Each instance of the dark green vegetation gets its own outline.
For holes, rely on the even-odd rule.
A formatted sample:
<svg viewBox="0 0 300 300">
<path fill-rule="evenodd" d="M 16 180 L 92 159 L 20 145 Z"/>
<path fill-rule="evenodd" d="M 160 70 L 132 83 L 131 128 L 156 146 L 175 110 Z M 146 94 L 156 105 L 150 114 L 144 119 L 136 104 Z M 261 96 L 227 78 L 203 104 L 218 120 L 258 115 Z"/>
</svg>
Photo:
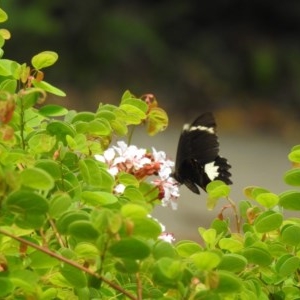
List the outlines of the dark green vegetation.
<svg viewBox="0 0 300 300">
<path fill-rule="evenodd" d="M 91 0 L 87 3 L 79 0 L 32 0 L 14 1 L 4 0 L 2 4 L 6 11 L 13 16 L 7 23 L 7 28 L 14 33 L 14 40 L 5 46 L 11 58 L 20 61 L 29 61 L 33 55 L 46 49 L 54 49 L 60 54 L 60 63 L 48 72 L 47 76 L 55 83 L 79 94 L 77 106 L 84 101 L 85 105 L 94 109 L 97 105 L 97 98 L 88 96 L 92 89 L 96 89 L 98 97 L 115 92 L 115 98 L 129 87 L 140 94 L 150 91 L 170 102 L 170 107 L 175 110 L 195 108 L 199 111 L 226 105 L 238 105 L 242 108 L 251 103 L 263 103 L 268 102 L 271 106 L 278 105 L 294 109 L 299 106 L 300 16 L 299 2 L 295 0 L 283 2 L 267 0 L 239 1 L 187 1 L 175 0 L 171 2 L 164 0 L 129 1 Z"/>
</svg>

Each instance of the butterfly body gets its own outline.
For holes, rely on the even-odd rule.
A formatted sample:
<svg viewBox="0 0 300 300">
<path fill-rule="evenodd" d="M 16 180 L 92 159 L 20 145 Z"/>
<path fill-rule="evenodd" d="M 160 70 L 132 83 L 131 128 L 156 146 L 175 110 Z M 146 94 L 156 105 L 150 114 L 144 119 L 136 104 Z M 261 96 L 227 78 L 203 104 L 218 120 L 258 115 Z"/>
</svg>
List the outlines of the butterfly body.
<svg viewBox="0 0 300 300">
<path fill-rule="evenodd" d="M 216 134 L 216 123 L 212 113 L 204 113 L 197 118 L 192 124 L 186 124 L 183 129 L 178 144 L 175 167 L 175 171 L 173 176 L 179 183 L 184 184 L 192 191 L 195 193 L 200 194 L 199 187 L 206 191 L 206 185 L 210 182 L 218 179 L 223 181 L 228 184 L 232 183 L 230 179 L 231 174 L 229 173 L 230 166 L 225 158 L 219 156 L 219 145 L 218 138 Z"/>
</svg>

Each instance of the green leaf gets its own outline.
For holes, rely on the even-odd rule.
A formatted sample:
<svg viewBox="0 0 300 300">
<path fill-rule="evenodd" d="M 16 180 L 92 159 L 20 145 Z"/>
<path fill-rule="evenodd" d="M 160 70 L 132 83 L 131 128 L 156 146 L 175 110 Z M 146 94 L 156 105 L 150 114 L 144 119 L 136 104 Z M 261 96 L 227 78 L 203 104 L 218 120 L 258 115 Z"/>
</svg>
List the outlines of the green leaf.
<svg viewBox="0 0 300 300">
<path fill-rule="evenodd" d="M 172 244 L 168 242 L 161 240 L 154 245 L 153 250 L 153 257 L 157 260 L 163 257 L 167 257 L 174 258 L 176 257 L 176 252 Z"/>
<path fill-rule="evenodd" d="M 32 107 L 35 105 L 44 101 L 46 97 L 46 93 L 42 90 L 38 88 L 27 88 L 22 94 L 17 103 L 23 103 L 18 105 L 21 105 L 25 109 Z M 36 112 L 32 110 L 33 111 L 26 111 L 27 120 L 32 120 L 37 123 L 37 119 L 44 119 L 44 117 Z M 35 119 L 33 119 L 31 115 L 28 114 L 30 113 L 34 113 L 35 115 Z M 29 126 L 33 123 L 27 121 L 27 125 Z M 41 125 L 39 121 L 37 125 Z"/>
<path fill-rule="evenodd" d="M 242 272 L 246 267 L 247 265 L 247 259 L 243 256 L 239 254 L 234 254 L 229 253 L 225 254 L 224 254 L 220 263 L 218 266 L 218 269 L 225 270 L 236 273 Z"/>
<path fill-rule="evenodd" d="M 33 212 L 29 212 L 29 213 L 17 215 L 14 221 L 17 226 L 24 229 L 35 229 L 35 230 L 39 229 L 45 224 L 46 220 L 46 219 L 45 215 Z"/>
<path fill-rule="evenodd" d="M 131 125 L 129 124 L 136 125 L 140 124 L 142 120 L 145 120 L 146 116 L 145 112 L 135 106 L 128 104 L 122 104 L 121 106 L 120 104 L 120 109 L 126 112 L 125 118 L 126 124 Z"/>
<path fill-rule="evenodd" d="M 57 220 L 56 225 L 58 232 L 60 232 L 62 234 L 68 234 L 68 230 L 70 225 L 74 222 L 82 220 L 89 220 L 90 218 L 89 214 L 87 212 L 83 211 L 68 211 L 61 215 L 59 219 Z"/>
<path fill-rule="evenodd" d="M 57 105 L 45 105 L 39 109 L 39 113 L 44 116 L 51 117 L 63 116 L 67 114 L 68 112 L 69 111 L 65 108 L 61 106 Z"/>
<path fill-rule="evenodd" d="M 300 227 L 299 225 L 287 224 L 289 225 L 284 226 L 281 232 L 281 241 L 286 244 L 293 246 L 296 246 L 300 244 Z"/>
<path fill-rule="evenodd" d="M 15 287 L 18 287 L 30 293 L 34 293 L 35 292 L 37 287 L 38 275 L 35 273 L 31 271 L 27 270 L 13 270 L 10 274 L 10 279 L 12 283 L 13 283 Z"/>
<path fill-rule="evenodd" d="M 5 11 L 0 8 L 0 21 L 1 23 L 5 22 L 8 18 L 8 17 Z"/>
<path fill-rule="evenodd" d="M 69 148 L 75 152 L 75 151 L 79 151 L 83 153 L 90 153 L 90 149 L 88 148 L 88 144 L 87 140 L 86 135 L 82 134 L 76 134 L 76 135 L 74 138 L 69 135 L 66 136 L 66 141 Z"/>
<path fill-rule="evenodd" d="M 121 98 L 121 102 L 127 99 L 134 98 L 136 97 L 128 90 L 126 90 L 123 94 Z"/>
<path fill-rule="evenodd" d="M 179 255 L 183 257 L 189 257 L 194 254 L 198 252 L 202 251 L 202 247 L 197 243 L 193 241 L 185 240 L 187 241 L 181 241 L 176 245 L 176 249 Z"/>
<path fill-rule="evenodd" d="M 299 288 L 295 286 L 284 286 L 282 289 L 283 294 L 285 297 L 285 299 L 289 299 L 298 300 L 299 298 Z"/>
<path fill-rule="evenodd" d="M 77 288 L 82 288 L 86 286 L 87 286 L 87 280 L 86 276 L 84 272 L 70 265 L 66 264 L 64 264 L 61 268 L 61 273 L 68 282 L 73 286 Z"/>
<path fill-rule="evenodd" d="M 73 124 L 79 122 L 85 122 L 87 123 L 93 121 L 95 118 L 95 114 L 91 112 L 79 112 L 75 114 L 71 121 Z"/>
<path fill-rule="evenodd" d="M 125 259 L 118 260 L 115 265 L 116 270 L 122 273 L 137 273 L 139 269 L 139 265 L 137 261 L 132 259 L 128 259 L 124 258 Z"/>
<path fill-rule="evenodd" d="M 256 197 L 256 201 L 263 206 L 267 208 L 271 208 L 277 205 L 279 201 L 279 196 L 273 193 L 261 193 Z"/>
<path fill-rule="evenodd" d="M 236 239 L 232 237 L 228 237 L 230 238 L 223 238 L 219 241 L 219 245 L 221 249 L 230 251 L 231 252 L 237 252 L 243 249 L 244 246 L 242 241 Z"/>
<path fill-rule="evenodd" d="M 121 213 L 123 217 L 128 218 L 143 218 L 147 216 L 148 214 L 148 212 L 146 208 L 140 205 L 134 204 L 128 203 L 130 204 L 126 204 L 121 207 Z"/>
<path fill-rule="evenodd" d="M 34 269 L 49 269 L 60 264 L 59 260 L 58 260 L 43 252 L 39 251 L 33 251 L 27 256 L 30 258 L 31 264 L 30 262 L 30 267 Z"/>
<path fill-rule="evenodd" d="M 271 264 L 272 260 L 272 258 L 269 252 L 261 248 L 256 247 L 252 246 L 254 247 L 249 247 L 244 249 L 242 252 L 242 254 L 248 261 L 250 263 L 256 264 L 260 266 L 267 266 Z"/>
<path fill-rule="evenodd" d="M 292 255 L 290 254 L 285 254 L 278 259 L 275 265 L 275 269 L 280 276 L 288 276 L 294 273 L 299 268 L 300 262 L 300 258 Z"/>
<path fill-rule="evenodd" d="M 54 179 L 45 171 L 41 169 L 37 168 L 29 168 L 23 170 L 20 175 L 22 185 L 35 189 L 39 190 L 43 190 L 47 191 L 52 189 L 54 186 Z"/>
<path fill-rule="evenodd" d="M 52 122 L 48 124 L 46 128 L 49 133 L 55 136 L 58 140 L 64 142 L 62 143 L 66 144 L 66 136 L 69 135 L 72 137 L 74 137 L 76 133 L 72 126 L 62 121 L 52 121 Z"/>
<path fill-rule="evenodd" d="M 285 245 L 283 240 L 283 242 L 275 242 L 269 243 L 268 248 L 270 254 L 274 257 L 278 257 L 282 255 L 287 253 L 287 250 Z"/>
<path fill-rule="evenodd" d="M 115 114 L 110 110 L 103 108 L 104 109 L 100 109 L 96 114 L 96 118 L 101 119 L 105 119 L 109 121 L 110 123 L 113 120 L 117 119 L 116 118 Z"/>
<path fill-rule="evenodd" d="M 86 134 L 87 133 L 99 136 L 108 136 L 110 135 L 112 130 L 110 124 L 107 120 L 103 119 L 95 119 L 88 122 L 77 121 L 75 124 L 76 131 L 79 133 L 82 133 Z"/>
<path fill-rule="evenodd" d="M 115 203 L 118 202 L 118 198 L 111 193 L 106 192 L 90 191 L 84 191 L 80 194 L 82 198 L 85 203 L 94 206 L 101 206 L 110 205 Z"/>
<path fill-rule="evenodd" d="M 228 232 L 229 226 L 228 221 L 226 220 L 221 220 L 217 218 L 213 220 L 210 226 L 210 228 L 215 230 L 218 236 L 219 235 L 224 235 Z"/>
<path fill-rule="evenodd" d="M 56 180 L 62 177 L 62 171 L 61 167 L 59 163 L 53 160 L 49 159 L 40 159 L 42 160 L 38 160 L 35 165 L 36 168 L 41 169 L 45 171 L 49 174 L 50 174 L 52 178 Z"/>
<path fill-rule="evenodd" d="M 110 121 L 111 126 L 114 131 L 117 135 L 122 136 L 127 135 L 128 131 L 128 128 L 125 121 L 117 119 L 115 120 Z"/>
<path fill-rule="evenodd" d="M 196 266 L 196 267 L 202 271 L 209 271 L 217 267 L 221 260 L 221 256 L 215 252 L 212 252 L 206 251 L 204 252 L 199 252 L 194 254 L 190 257 Z"/>
<path fill-rule="evenodd" d="M 48 212 L 49 206 L 48 202 L 45 198 L 40 195 L 30 191 L 24 190 L 19 190 L 17 191 L 12 193 L 7 197 L 6 202 L 5 200 L 6 205 L 11 212 L 29 214 L 44 214 Z"/>
<path fill-rule="evenodd" d="M 76 254 L 79 259 L 83 259 L 87 261 L 96 261 L 99 256 L 99 251 L 95 245 L 91 243 L 85 242 L 81 242 L 76 245 L 74 250 Z"/>
<path fill-rule="evenodd" d="M 300 186 L 300 169 L 298 168 L 293 168 L 295 169 L 288 170 L 284 175 L 284 180 L 286 184 L 293 186 Z"/>
<path fill-rule="evenodd" d="M 112 232 L 116 233 L 120 228 L 121 224 L 120 219 L 122 220 L 119 214 L 114 213 L 112 209 L 106 208 L 101 208 L 101 210 L 95 210 L 92 214 L 92 220 L 93 224 L 98 231 L 101 232 L 105 231 L 106 233 L 109 229 Z"/>
<path fill-rule="evenodd" d="M 61 194 L 57 194 L 50 200 L 49 205 L 49 214 L 52 218 L 56 218 L 60 216 L 71 206 L 72 202 L 72 198 L 66 193 L 59 193 Z"/>
<path fill-rule="evenodd" d="M 150 136 L 153 136 L 162 131 L 166 129 L 168 125 L 168 121 L 169 122 L 167 113 L 162 109 L 158 107 L 155 107 L 151 109 L 147 117 L 147 131 Z"/>
<path fill-rule="evenodd" d="M 103 119 L 98 119 L 91 121 L 89 124 L 89 131 L 90 133 L 102 136 L 108 136 L 110 135 L 112 130 L 110 124 L 107 120 Z"/>
<path fill-rule="evenodd" d="M 262 193 L 269 193 L 269 190 L 259 187 L 255 186 L 254 186 L 250 186 L 246 188 L 245 187 L 244 192 L 245 196 L 249 198 L 250 199 L 251 199 L 255 200 L 258 195 Z"/>
<path fill-rule="evenodd" d="M 141 191 L 137 188 L 133 186 L 127 186 L 125 189 L 124 194 L 123 192 L 124 197 L 128 198 L 129 199 L 133 202 L 140 203 L 140 202 L 144 202 L 144 197 Z"/>
<path fill-rule="evenodd" d="M 70 170 L 74 172 L 78 170 L 78 163 L 80 159 L 79 158 L 77 154 L 69 151 L 65 152 L 61 152 L 60 157 L 62 159 L 61 163 Z"/>
<path fill-rule="evenodd" d="M 123 98 L 122 97 L 121 106 L 127 104 L 133 106 L 137 108 L 145 113 L 147 112 L 148 108 L 148 106 L 144 101 L 137 98 L 135 98 L 131 96 L 127 97 Z"/>
<path fill-rule="evenodd" d="M 67 169 L 63 176 L 63 178 L 58 179 L 56 182 L 56 187 L 59 192 L 67 192 L 73 198 L 79 197 L 81 192 L 81 187 L 82 187 L 79 183 L 78 179 L 74 172 L 68 172 L 68 170 Z"/>
<path fill-rule="evenodd" d="M 70 234 L 77 239 L 78 239 L 86 241 L 92 241 L 97 239 L 99 235 L 99 233 L 97 230 L 90 221 L 84 220 L 79 220 L 71 223 L 68 227 L 68 233 Z"/>
<path fill-rule="evenodd" d="M 47 82 L 43 81 L 32 80 L 32 83 L 34 87 L 39 88 L 45 91 L 58 96 L 64 97 L 67 95 L 63 91 L 56 87 L 55 87 Z"/>
<path fill-rule="evenodd" d="M 284 209 L 291 210 L 296 210 L 296 211 L 300 210 L 300 192 L 291 190 L 292 191 L 287 191 L 280 194 L 279 197 L 279 205 L 281 205 Z"/>
<path fill-rule="evenodd" d="M 274 212 L 275 211 L 267 211 L 265 212 L 264 212 L 255 219 L 254 224 L 256 231 L 260 233 L 264 233 L 272 231 L 278 229 L 281 225 L 283 221 L 283 217 L 282 214 Z"/>
<path fill-rule="evenodd" d="M 222 297 L 218 294 L 214 293 L 213 291 L 207 290 L 200 290 L 200 291 L 196 293 L 194 299 L 197 300 L 222 300 Z M 246 298 L 242 300 L 249 300 L 251 299 L 246 299 Z"/>
<path fill-rule="evenodd" d="M 10 279 L 5 277 L 0 277 L 0 287 L 1 285 L 0 293 L 0 297 L 4 297 L 7 296 L 13 292 L 14 288 L 14 287 Z"/>
<path fill-rule="evenodd" d="M 0 85 L 0 91 L 5 91 L 11 94 L 14 94 L 16 92 L 17 84 L 17 80 L 13 79 L 5 79 L 7 80 L 3 80 Z"/>
<path fill-rule="evenodd" d="M 48 288 L 42 292 L 41 297 L 40 299 L 43 300 L 51 300 L 57 298 L 58 291 L 57 288 Z"/>
<path fill-rule="evenodd" d="M 52 51 L 44 51 L 34 56 L 33 57 L 31 61 L 32 66 L 36 69 L 39 70 L 43 68 L 48 67 L 52 65 L 56 62 L 58 58 L 58 54 Z"/>
<path fill-rule="evenodd" d="M 144 218 L 134 218 L 133 221 L 134 222 L 133 235 L 142 237 L 147 238 L 157 239 L 157 237 L 161 234 L 162 230 L 161 225 L 156 221 L 152 218 L 148 217 Z"/>
<path fill-rule="evenodd" d="M 182 269 L 180 261 L 175 260 L 168 257 L 164 257 L 160 259 L 159 259 L 154 266 L 153 275 L 153 280 L 159 284 L 170 286 L 176 286 L 178 280 L 179 280 L 182 273 Z"/>
<path fill-rule="evenodd" d="M 288 155 L 288 158 L 291 162 L 300 163 L 300 149 L 299 145 L 294 147 L 293 147 L 291 151 Z"/>
<path fill-rule="evenodd" d="M 245 200 L 240 200 L 238 206 L 239 204 L 239 209 L 240 213 L 243 218 L 247 218 L 247 215 L 248 211 L 251 207 L 251 203 L 249 201 Z"/>
<path fill-rule="evenodd" d="M 237 276 L 231 273 L 232 272 L 222 271 L 218 271 L 217 275 L 218 277 L 218 283 L 215 290 L 218 293 L 227 293 L 232 294 L 237 293 L 242 289 L 243 283 L 241 279 Z"/>
<path fill-rule="evenodd" d="M 0 47 L 3 52 L 3 49 L 2 49 L 5 43 L 5 40 L 2 34 L 3 34 L 3 29 L 0 29 Z M 3 55 L 2 53 L 1 58 Z"/>
<path fill-rule="evenodd" d="M 122 184 L 126 186 L 130 185 L 135 187 L 139 187 L 139 182 L 137 178 L 133 175 L 125 172 L 120 172 L 119 174 L 118 172 L 117 181 L 121 184 Z"/>
<path fill-rule="evenodd" d="M 105 169 L 103 169 L 97 161 L 93 159 L 84 159 L 79 161 L 79 166 L 81 174 L 82 175 L 84 180 L 89 186 L 102 188 L 102 190 L 111 191 L 113 186 L 115 183 L 115 181 L 111 174 Z"/>
<path fill-rule="evenodd" d="M 52 150 L 56 143 L 56 138 L 53 136 L 47 134 L 41 133 L 33 135 L 30 139 L 29 138 L 28 144 L 31 150 L 38 154 L 50 152 Z"/>
<path fill-rule="evenodd" d="M 19 64 L 16 62 L 11 60 L 5 59 L 0 59 L 0 75 L 3 76 L 7 77 L 8 76 L 14 76 L 14 75 L 19 67 Z"/>
<path fill-rule="evenodd" d="M 141 201 L 148 203 L 152 203 L 154 199 L 158 199 L 158 196 L 159 192 L 158 188 L 153 189 L 153 184 L 148 183 L 144 181 L 143 180 L 140 184 L 139 190 L 141 195 L 142 195 L 143 200 Z M 135 198 L 130 198 L 131 200 Z"/>
<path fill-rule="evenodd" d="M 202 227 L 198 228 L 198 231 L 206 244 L 209 245 L 214 245 L 216 241 L 217 234 L 215 229 L 209 228 L 210 229 L 200 228 Z"/>
<path fill-rule="evenodd" d="M 109 249 L 110 253 L 114 256 L 122 258 L 133 259 L 144 259 L 150 255 L 150 249 L 148 245 L 144 242 L 143 241 L 136 238 L 125 238 L 113 244 Z"/>
<path fill-rule="evenodd" d="M 230 192 L 230 187 L 220 180 L 216 180 L 211 182 L 205 187 L 210 198 L 214 198 L 216 199 L 229 196 Z"/>
<path fill-rule="evenodd" d="M 8 152 L 3 151 L 0 156 L 0 160 L 4 165 L 17 164 L 19 163 L 32 164 L 34 161 L 33 157 L 24 151 L 22 150 L 17 149 L 15 150 L 12 149 Z"/>
</svg>

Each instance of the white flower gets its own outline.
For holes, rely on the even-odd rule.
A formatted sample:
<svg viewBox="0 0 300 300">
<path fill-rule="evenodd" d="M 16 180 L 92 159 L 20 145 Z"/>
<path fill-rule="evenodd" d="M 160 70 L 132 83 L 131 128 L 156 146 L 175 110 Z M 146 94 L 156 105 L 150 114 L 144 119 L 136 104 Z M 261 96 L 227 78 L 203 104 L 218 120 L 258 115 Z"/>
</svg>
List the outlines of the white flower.
<svg viewBox="0 0 300 300">
<path fill-rule="evenodd" d="M 171 176 L 172 171 L 172 167 L 174 167 L 174 162 L 168 159 L 166 159 L 166 153 L 163 151 L 155 151 L 157 150 L 153 147 L 152 146 L 152 150 L 153 156 L 155 161 L 160 163 L 160 167 L 159 176 L 164 180 Z"/>
<path fill-rule="evenodd" d="M 113 166 L 109 168 L 108 171 L 114 178 L 119 172 L 119 171 L 118 167 L 114 166 Z"/>
<path fill-rule="evenodd" d="M 163 232 L 158 238 L 165 241 L 169 243 L 171 243 L 175 241 L 175 238 L 173 234 L 171 233 Z"/>
<path fill-rule="evenodd" d="M 168 179 L 162 180 L 157 179 L 152 182 L 153 183 L 158 186 L 161 192 L 162 191 L 163 191 L 163 195 L 161 200 L 162 206 L 169 206 L 176 211 L 177 207 L 177 199 L 178 199 L 180 195 L 179 193 L 179 189 L 177 181 L 174 178 L 170 177 L 166 178 Z"/>
<path fill-rule="evenodd" d="M 97 154 L 94 156 L 96 160 L 101 161 L 101 162 L 110 164 L 113 160 L 115 156 L 115 152 L 114 149 L 110 148 L 106 150 L 105 150 L 103 154 L 104 155 L 99 155 Z"/>
<path fill-rule="evenodd" d="M 160 163 L 160 161 L 164 162 L 166 159 L 166 153 L 163 151 L 156 151 L 156 150 L 153 146 L 152 149 L 153 156 L 155 160 L 155 161 L 159 161 Z"/>
<path fill-rule="evenodd" d="M 152 148 L 152 153 L 147 152 L 147 150 L 143 148 L 139 148 L 134 145 L 128 145 L 123 141 L 118 141 L 116 146 L 109 148 L 101 155 L 95 155 L 95 159 L 107 164 L 109 173 L 115 177 L 120 171 L 129 173 L 135 176 L 141 181 L 150 176 L 156 175 L 160 176 L 151 182 L 156 185 L 159 190 L 159 197 L 163 206 L 169 206 L 177 210 L 177 200 L 179 196 L 178 182 L 171 176 L 172 172 L 172 167 L 174 167 L 174 162 L 168 159 L 164 151 L 158 151 L 154 148 Z M 117 193 L 121 194 L 124 192 L 125 186 L 123 185 L 117 185 L 114 190 Z"/>
<path fill-rule="evenodd" d="M 159 172 L 159 177 L 160 175 L 161 179 L 165 180 L 169 178 L 172 172 L 172 169 L 169 167 L 167 167 L 161 166 L 161 168 Z"/>
<path fill-rule="evenodd" d="M 140 149 L 133 145 L 127 146 L 126 142 L 120 141 L 117 143 L 119 147 L 114 146 L 115 151 L 119 154 L 119 157 L 115 159 L 115 164 L 127 162 L 131 162 L 135 169 L 137 170 L 141 168 L 146 164 L 152 163 L 151 162 L 150 158 L 145 157 L 146 153 L 146 149 L 140 148 Z"/>
<path fill-rule="evenodd" d="M 115 186 L 114 191 L 119 194 L 123 194 L 126 187 L 124 186 L 126 185 L 120 184 L 119 184 Z"/>
<path fill-rule="evenodd" d="M 115 160 L 115 156 L 116 154 L 113 148 L 108 148 L 108 149 L 104 151 L 103 155 L 97 155 L 99 154 L 94 155 L 95 159 L 99 161 L 107 164 L 109 168 L 108 167 L 108 171 L 112 176 L 116 176 L 119 171 L 118 168 L 113 165 Z"/>
</svg>

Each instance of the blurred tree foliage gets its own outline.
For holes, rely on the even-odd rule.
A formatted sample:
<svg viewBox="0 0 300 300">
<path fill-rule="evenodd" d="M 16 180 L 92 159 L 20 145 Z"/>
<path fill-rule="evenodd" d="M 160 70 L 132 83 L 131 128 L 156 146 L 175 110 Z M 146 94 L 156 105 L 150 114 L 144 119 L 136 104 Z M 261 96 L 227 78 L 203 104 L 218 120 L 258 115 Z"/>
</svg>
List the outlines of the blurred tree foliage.
<svg viewBox="0 0 300 300">
<path fill-rule="evenodd" d="M 220 106 L 225 104 L 241 104 L 258 101 L 262 101 L 289 107 L 300 106 L 300 2 L 296 0 L 285 1 L 257 0 L 247 1 L 235 0 L 213 1 L 149 0 L 143 1 L 83 0 L 7 0 L 2 3 L 10 18 L 7 27 L 13 33 L 13 39 L 7 43 L 5 49 L 13 55 L 12 59 L 20 61 L 28 61 L 34 51 L 47 49 L 59 52 L 60 62 L 48 76 L 52 82 L 68 86 L 83 94 L 90 89 L 97 87 L 110 87 L 120 94 L 126 87 L 139 92 L 150 91 L 171 101 L 170 106 L 187 109 L 197 104 L 197 108 Z M 52 79 L 51 74 L 61 74 Z"/>
</svg>

